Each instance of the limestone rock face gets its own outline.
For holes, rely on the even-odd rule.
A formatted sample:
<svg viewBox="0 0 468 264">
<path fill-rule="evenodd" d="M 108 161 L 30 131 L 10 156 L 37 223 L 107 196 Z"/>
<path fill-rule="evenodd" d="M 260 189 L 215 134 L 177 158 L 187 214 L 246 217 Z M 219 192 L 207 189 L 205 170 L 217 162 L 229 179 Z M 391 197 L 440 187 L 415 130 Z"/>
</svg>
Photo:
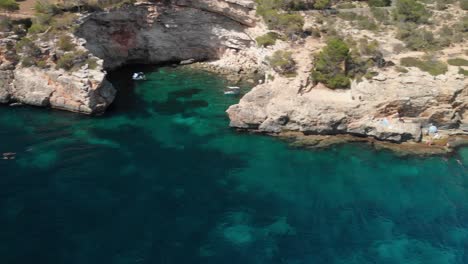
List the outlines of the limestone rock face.
<svg viewBox="0 0 468 264">
<path fill-rule="evenodd" d="M 8 70 L 0 70 L 0 103 L 8 103 L 10 98 L 10 89 L 11 83 L 13 79 L 13 75 L 12 71 Z"/>
<path fill-rule="evenodd" d="M 78 47 L 79 51 L 100 62 L 95 70 L 91 70 L 85 65 L 77 70 L 75 66 L 70 71 L 56 70 L 56 59 L 65 53 L 57 48 L 56 41 L 38 39 L 35 44 L 46 52 L 47 66 L 42 68 L 34 67 L 26 68 L 10 63 L 4 59 L 7 53 L 6 45 L 14 47 L 16 43 L 6 43 L 15 40 L 9 39 L 2 35 L 0 42 L 0 103 L 9 103 L 18 102 L 36 106 L 49 107 L 87 114 L 102 113 L 113 101 L 116 91 L 105 78 L 105 69 L 112 69 L 128 63 L 149 63 L 154 64 L 184 61 L 189 62 L 218 58 L 227 51 L 239 51 L 255 43 L 244 31 L 247 26 L 255 24 L 254 7 L 254 0 L 166 0 L 168 1 L 141 2 L 105 11 L 91 13 L 80 18 L 78 28 L 71 37 Z"/>
<path fill-rule="evenodd" d="M 15 70 L 15 76 L 12 88 L 10 92 L 10 100 L 36 106 L 49 106 L 53 108 L 88 114 L 102 113 L 108 107 L 115 97 L 115 90 L 110 83 L 106 80 L 103 72 L 87 70 L 83 70 L 72 73 L 67 73 L 63 71 L 39 69 L 33 67 L 29 68 L 19 68 Z"/>
<path fill-rule="evenodd" d="M 287 131 L 298 131 L 308 134 L 351 134 L 359 136 L 368 136 L 383 140 L 398 142 L 411 141 L 421 141 L 422 127 L 431 122 L 440 127 L 453 128 L 465 125 L 468 120 L 468 88 L 467 81 L 463 76 L 458 74 L 456 68 L 451 68 L 447 74 L 435 77 L 413 68 L 409 73 L 403 74 L 390 71 L 382 72 L 372 80 L 365 80 L 359 83 L 354 82 L 349 90 L 331 90 L 325 87 L 317 86 L 304 93 L 299 93 L 301 87 L 293 80 L 285 80 L 281 78 L 258 86 L 253 89 L 236 105 L 231 106 L 227 111 L 233 127 L 255 129 L 261 132 L 275 133 Z"/>
<path fill-rule="evenodd" d="M 197 61 L 219 58 L 227 49 L 240 50 L 252 45 L 253 41 L 244 31 L 246 24 L 251 24 L 253 20 L 248 14 L 250 1 L 238 1 L 239 3 L 231 3 L 237 1 L 212 1 L 204 0 L 191 1 L 177 0 L 170 4 L 158 3 L 144 3 L 134 6 L 129 6 L 109 12 L 99 12 L 93 13 L 84 19 L 82 24 L 77 31 L 76 35 L 86 40 L 86 48 L 99 58 L 104 59 L 104 68 L 114 68 L 127 63 L 155 63 L 177 62 L 193 59 Z"/>
<path fill-rule="evenodd" d="M 12 32 L 0 32 L 0 103 L 8 103 L 10 98 L 10 90 L 11 84 L 13 80 L 13 71 L 15 67 L 15 62 L 8 60 L 10 59 L 8 55 L 10 53 L 12 53 L 11 48 L 14 47 L 15 41 L 12 37 L 15 34 Z"/>
</svg>

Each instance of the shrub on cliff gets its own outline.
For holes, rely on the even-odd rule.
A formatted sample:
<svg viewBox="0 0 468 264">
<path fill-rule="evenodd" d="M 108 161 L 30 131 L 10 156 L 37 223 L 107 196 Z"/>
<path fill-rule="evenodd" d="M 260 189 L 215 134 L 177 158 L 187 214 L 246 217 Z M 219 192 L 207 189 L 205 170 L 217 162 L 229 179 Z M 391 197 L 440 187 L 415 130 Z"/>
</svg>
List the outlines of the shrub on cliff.
<svg viewBox="0 0 468 264">
<path fill-rule="evenodd" d="M 390 6 L 391 4 L 391 0 L 369 0 L 368 2 L 369 6 L 374 7 L 383 7 Z"/>
<path fill-rule="evenodd" d="M 86 52 L 82 51 L 76 51 L 72 52 L 69 52 L 62 55 L 56 62 L 56 68 L 59 69 L 63 69 L 67 71 L 69 71 L 73 69 L 73 68 L 77 68 L 82 66 L 86 63 L 88 59 L 88 55 Z"/>
<path fill-rule="evenodd" d="M 34 42 L 30 39 L 26 37 L 18 41 L 16 45 L 16 51 L 18 54 L 22 54 L 28 57 L 30 57 L 37 58 L 41 56 L 41 51 Z"/>
<path fill-rule="evenodd" d="M 265 12 L 262 15 L 270 30 L 278 30 L 283 32 L 287 35 L 290 36 L 295 34 L 299 34 L 302 30 L 304 23 L 304 19 L 301 15 L 297 14 L 280 13 L 275 10 L 269 10 Z"/>
<path fill-rule="evenodd" d="M 423 71 L 427 72 L 434 76 L 446 73 L 448 69 L 446 64 L 440 61 L 433 59 L 424 59 L 424 60 L 412 57 L 405 57 L 400 60 L 401 65 L 405 66 L 406 67 L 416 67 Z"/>
<path fill-rule="evenodd" d="M 58 40 L 57 42 L 58 48 L 64 51 L 71 51 L 75 49 L 75 45 L 72 41 L 71 37 L 68 35 L 61 35 Z"/>
<path fill-rule="evenodd" d="M 304 25 L 304 18 L 300 14 L 296 14 L 280 12 L 280 10 L 284 2 L 280 0 L 258 0 L 257 3 L 258 3 L 257 14 L 263 17 L 269 29 L 274 30 L 278 30 L 284 32 L 286 35 L 291 37 L 292 35 L 301 33 Z"/>
<path fill-rule="evenodd" d="M 455 29 L 459 32 L 464 34 L 467 35 L 466 33 L 468 33 L 468 15 L 465 15 L 461 20 L 455 27 Z"/>
<path fill-rule="evenodd" d="M 263 47 L 271 46 L 275 44 L 277 39 L 281 38 L 280 37 L 279 34 L 278 34 L 274 32 L 270 32 L 268 33 L 263 35 L 256 38 L 257 45 Z"/>
<path fill-rule="evenodd" d="M 360 29 L 365 30 L 377 30 L 378 26 L 373 19 L 367 16 L 358 15 L 354 13 L 350 12 L 343 12 L 338 14 L 338 17 L 344 20 L 350 21 L 352 24 Z"/>
<path fill-rule="evenodd" d="M 375 7 L 371 7 L 370 9 L 374 18 L 378 21 L 384 24 L 391 24 L 390 12 L 387 10 L 380 8 Z"/>
<path fill-rule="evenodd" d="M 460 0 L 460 5 L 461 9 L 466 10 L 468 10 L 468 0 Z"/>
<path fill-rule="evenodd" d="M 28 30 L 28 33 L 32 34 L 36 34 L 45 32 L 49 27 L 51 25 L 49 25 L 52 19 L 53 14 L 49 14 L 37 13 L 33 19 L 32 18 L 32 22 L 33 22 L 31 26 Z"/>
<path fill-rule="evenodd" d="M 295 74 L 296 70 L 296 63 L 293 59 L 292 57 L 292 53 L 287 51 L 276 51 L 272 56 L 267 58 L 268 62 L 275 71 L 283 75 L 290 75 Z"/>
<path fill-rule="evenodd" d="M 36 64 L 36 60 L 34 58 L 26 56 L 27 55 L 23 55 L 23 57 L 21 59 L 21 65 L 24 67 L 28 67 L 35 66 Z"/>
<path fill-rule="evenodd" d="M 454 59 L 450 59 L 446 62 L 448 62 L 448 64 L 455 66 L 467 66 L 468 68 L 468 60 L 461 58 L 452 58 Z"/>
<path fill-rule="evenodd" d="M 2 10 L 8 12 L 19 10 L 19 7 L 18 2 L 17 4 L 15 0 L 0 0 L 0 10 Z"/>
<path fill-rule="evenodd" d="M 464 75 L 464 76 L 468 76 L 468 70 L 466 70 L 460 67 L 458 73 Z"/>
<path fill-rule="evenodd" d="M 65 12 L 58 15 L 55 15 L 51 21 L 50 20 L 50 24 L 55 31 L 68 31 L 73 30 L 73 26 L 77 25 L 76 24 L 75 22 L 77 18 L 77 15 L 73 13 L 69 12 Z"/>
<path fill-rule="evenodd" d="M 342 40 L 337 38 L 332 39 L 328 40 L 327 44 L 320 53 L 316 56 L 315 61 L 315 66 L 311 74 L 315 83 L 320 82 L 331 88 L 345 88 L 349 87 L 350 83 L 350 79 L 347 75 L 346 68 L 346 62 L 349 58 L 350 54 L 350 50 L 348 45 Z"/>
<path fill-rule="evenodd" d="M 10 19 L 6 17 L 0 17 L 0 32 L 6 32 L 11 30 L 12 28 L 13 27 Z"/>
<path fill-rule="evenodd" d="M 52 3 L 48 0 L 39 0 L 35 2 L 34 9 L 36 13 L 41 14 L 45 14 L 54 15 L 59 13 L 60 11 L 60 10 L 56 4 Z"/>
<path fill-rule="evenodd" d="M 289 10 L 305 10 L 312 9 L 314 6 L 314 0 L 285 0 L 285 2 L 284 9 Z"/>
<path fill-rule="evenodd" d="M 56 68 L 61 69 L 63 69 L 67 71 L 71 70 L 75 65 L 77 57 L 76 56 L 74 53 L 66 53 L 59 58 L 56 63 Z"/>
<path fill-rule="evenodd" d="M 329 0 L 316 0 L 316 2 L 314 4 L 314 8 L 317 9 L 322 10 L 330 7 L 331 5 L 331 1 Z"/>
<path fill-rule="evenodd" d="M 356 8 L 356 5 L 351 2 L 340 2 L 342 3 L 338 3 L 336 6 L 337 9 L 351 9 Z"/>
<path fill-rule="evenodd" d="M 418 28 L 416 24 L 410 23 L 403 23 L 399 25 L 396 37 L 404 42 L 407 48 L 418 51 L 423 50 L 434 50 L 438 49 L 438 44 L 432 32 L 424 29 Z"/>
<path fill-rule="evenodd" d="M 281 10 L 279 9 L 286 10 L 303 10 L 312 9 L 314 5 L 315 1 L 316 0 L 256 0 L 258 7 L 257 9 L 272 9 Z"/>
<path fill-rule="evenodd" d="M 401 22 L 411 22 L 420 24 L 421 23 L 427 23 L 431 15 L 429 11 L 427 11 L 423 4 L 420 3 L 416 0 L 397 0 L 396 4 L 396 8 L 394 9 L 393 14 L 395 20 Z"/>
<path fill-rule="evenodd" d="M 34 25 L 33 23 L 29 29 L 28 28 L 28 33 L 31 34 L 36 34 L 45 32 L 47 30 L 47 26 L 46 25 L 34 23 Z"/>
</svg>

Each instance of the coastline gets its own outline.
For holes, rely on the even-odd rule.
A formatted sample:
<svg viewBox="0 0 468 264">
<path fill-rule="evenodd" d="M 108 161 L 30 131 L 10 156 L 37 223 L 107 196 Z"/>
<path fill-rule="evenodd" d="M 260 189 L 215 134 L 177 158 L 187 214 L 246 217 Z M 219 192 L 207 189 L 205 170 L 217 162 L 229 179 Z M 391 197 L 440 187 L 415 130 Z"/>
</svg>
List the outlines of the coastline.
<svg viewBox="0 0 468 264">
<path fill-rule="evenodd" d="M 434 142 L 431 146 L 423 142 L 410 142 L 396 143 L 378 140 L 374 138 L 364 137 L 359 137 L 347 134 L 333 135 L 305 135 L 300 132 L 288 131 L 273 136 L 275 136 L 290 143 L 292 147 L 312 149 L 319 149 L 331 147 L 335 145 L 350 143 L 362 143 L 367 144 L 378 150 L 389 150 L 399 156 L 422 156 L 449 155 L 455 152 L 460 148 L 468 146 L 468 135 L 453 135 Z"/>
<path fill-rule="evenodd" d="M 31 45 L 42 47 L 41 66 L 22 67 L 17 61 L 2 65 L 4 80 L 0 87 L 0 102 L 13 104 L 20 103 L 54 108 L 88 114 L 102 113 L 113 102 L 116 90 L 106 81 L 106 71 L 134 62 L 149 64 L 178 63 L 176 67 L 188 67 L 217 74 L 234 83 L 251 85 L 252 89 L 241 97 L 237 104 L 231 105 L 227 111 L 231 127 L 295 140 L 297 145 L 320 147 L 346 142 L 356 142 L 365 141 L 383 148 L 400 149 L 420 155 L 446 153 L 457 147 L 467 134 L 468 83 L 457 67 L 449 66 L 446 73 L 435 76 L 414 67 L 408 68 L 407 72 L 401 72 L 394 66 L 402 55 L 395 57 L 390 46 L 381 45 L 381 49 L 392 56 L 385 57 L 385 66 L 372 68 L 374 74 L 359 81 L 353 80 L 348 89 L 331 89 L 320 83 L 315 84 L 310 74 L 314 64 L 313 55 L 320 51 L 325 44 L 325 38 L 309 36 L 293 41 L 279 39 L 271 46 L 263 47 L 253 40 L 271 31 L 254 14 L 254 5 L 239 3 L 226 10 L 222 8 L 229 1 L 219 0 L 212 5 L 203 0 L 199 0 L 187 6 L 142 3 L 120 7 L 107 12 L 94 12 L 76 21 L 77 31 L 66 35 L 74 48 L 74 52 L 61 50 L 58 38 L 48 39 L 35 39 Z M 288 50 L 295 65 L 296 75 L 284 75 L 276 71 L 268 60 L 275 52 Z M 426 137 L 423 130 L 431 124 L 446 128 L 459 128 L 462 130 L 443 130 L 448 133 L 436 140 Z M 71 54 L 78 66 L 67 69 L 58 69 L 56 58 Z M 5 54 L 13 52 L 9 46 L 18 41 L 17 37 L 11 36 L 4 40 Z M 202 14 L 205 19 L 196 27 L 188 27 L 186 21 L 191 21 Z M 168 50 L 167 46 L 183 43 L 188 47 Z M 314 17 L 305 17 L 309 25 L 319 25 Z M 180 41 L 188 37 L 192 38 L 190 44 Z M 433 141 L 431 146 L 427 146 L 426 141 Z M 95 35 L 106 36 L 96 40 Z M 126 26 L 119 26 L 123 20 Z M 94 61 L 95 67 L 88 65 Z"/>
</svg>

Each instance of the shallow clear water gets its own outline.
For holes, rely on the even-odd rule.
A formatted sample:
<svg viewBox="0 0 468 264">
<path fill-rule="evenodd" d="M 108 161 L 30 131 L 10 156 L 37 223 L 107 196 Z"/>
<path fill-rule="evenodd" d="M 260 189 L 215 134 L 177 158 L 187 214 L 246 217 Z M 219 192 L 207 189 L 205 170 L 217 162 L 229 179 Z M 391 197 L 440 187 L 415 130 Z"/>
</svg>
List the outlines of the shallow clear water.
<svg viewBox="0 0 468 264">
<path fill-rule="evenodd" d="M 148 74 L 148 81 L 135 84 L 129 81 L 131 72 L 124 70 L 114 73 L 112 78 L 119 90 L 119 98 L 106 115 L 95 118 L 69 113 L 28 108 L 0 108 L 0 152 L 17 152 L 17 160 L 0 160 L 0 263 L 94 264 L 109 263 L 257 263 L 420 264 L 468 263 L 468 150 L 464 149 L 451 158 L 399 158 L 388 152 L 377 152 L 363 145 L 346 145 L 318 151 L 292 149 L 285 143 L 270 137 L 237 133 L 227 127 L 228 121 L 224 112 L 228 106 L 239 99 L 221 94 L 227 83 L 213 75 L 181 69 L 163 68 Z"/>
</svg>

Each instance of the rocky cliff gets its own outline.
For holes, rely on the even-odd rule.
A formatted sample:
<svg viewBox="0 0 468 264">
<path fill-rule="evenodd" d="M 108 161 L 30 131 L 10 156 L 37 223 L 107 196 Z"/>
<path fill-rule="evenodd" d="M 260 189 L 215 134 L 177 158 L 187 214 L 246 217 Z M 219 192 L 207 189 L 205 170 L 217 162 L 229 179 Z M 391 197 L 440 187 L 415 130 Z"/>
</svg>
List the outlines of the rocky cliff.
<svg viewBox="0 0 468 264">
<path fill-rule="evenodd" d="M 232 127 L 260 132 L 277 134 L 292 131 L 302 132 L 306 135 L 327 135 L 348 134 L 364 137 L 371 137 L 381 140 L 396 142 L 414 141 L 418 142 L 422 140 L 424 129 L 432 123 L 440 128 L 453 129 L 452 131 L 465 132 L 456 129 L 468 125 L 468 82 L 464 76 L 458 72 L 458 67 L 449 66 L 449 71 L 442 75 L 434 76 L 413 67 L 406 73 L 397 72 L 393 67 L 374 70 L 379 74 L 370 79 L 364 79 L 360 82 L 354 81 L 349 89 L 337 90 L 330 89 L 320 84 L 314 85 L 310 80 L 310 72 L 313 62 L 310 54 L 322 47 L 318 40 L 308 37 L 303 45 L 292 47 L 281 45 L 281 49 L 288 49 L 292 51 L 294 59 L 297 63 L 297 75 L 289 78 L 276 73 L 272 70 L 267 74 L 274 78 L 266 78 L 266 83 L 258 85 L 245 95 L 238 104 L 231 106 L 227 111 Z M 276 49 L 274 47 L 267 50 L 270 54 Z"/>
<path fill-rule="evenodd" d="M 127 64 L 138 63 L 151 64 L 204 61 L 210 61 L 203 68 L 239 76 L 246 72 L 266 72 L 264 83 L 257 85 L 236 104 L 227 109 L 232 127 L 276 134 L 291 131 L 317 135 L 348 134 L 394 142 L 421 141 L 425 126 L 432 123 L 442 128 L 463 130 L 468 124 L 468 83 L 457 67 L 450 66 L 447 73 L 435 76 L 411 67 L 408 72 L 400 72 L 394 67 L 372 69 L 377 75 L 371 78 L 353 82 L 350 89 L 332 90 L 320 84 L 314 86 L 309 78 L 314 62 L 312 56 L 324 46 L 324 38 L 304 37 L 294 42 L 278 40 L 272 47 L 262 48 L 255 45 L 254 38 L 266 34 L 268 30 L 264 23 L 256 23 L 254 0 L 169 0 L 153 2 L 140 2 L 80 16 L 73 38 L 82 53 L 99 62 L 96 68 L 90 69 L 86 63 L 67 71 L 55 69 L 56 58 L 66 53 L 57 49 L 57 41 L 44 41 L 37 43 L 46 54 L 48 67 L 22 67 L 7 56 L 9 52 L 7 46 L 18 39 L 6 36 L 0 43 L 0 103 L 18 102 L 90 114 L 103 112 L 113 101 L 116 91 L 105 78 L 105 71 Z M 297 64 L 297 75 L 289 77 L 276 73 L 268 63 L 266 58 L 278 50 L 290 50 Z M 380 42 L 382 54 L 389 54 L 386 59 L 399 60 L 387 43 L 399 42 L 387 33 L 384 38 L 368 31 L 366 37 Z M 346 27 L 341 27 L 341 35 L 348 36 L 357 32 Z M 319 26 L 316 22 L 306 21 L 306 27 Z M 305 17 L 314 20 L 314 16 Z"/>
<path fill-rule="evenodd" d="M 251 45 L 254 41 L 244 32 L 245 26 L 253 23 L 253 18 L 249 14 L 252 6 L 244 3 L 250 1 L 183 1 L 177 0 L 169 4 L 161 3 L 141 3 L 106 12 L 96 12 L 83 19 L 83 23 L 76 32 L 77 36 L 86 40 L 85 47 L 95 55 L 104 60 L 104 68 L 111 69 L 129 63 L 147 63 L 156 64 L 168 62 L 177 62 L 191 59 L 197 61 L 218 59 L 227 49 L 241 50 Z"/>
<path fill-rule="evenodd" d="M 74 26 L 76 29 L 71 37 L 78 46 L 78 52 L 85 55 L 84 60 L 78 59 L 76 66 L 66 71 L 57 67 L 57 59 L 64 55 L 76 56 L 73 52 L 60 50 L 57 38 L 34 36 L 34 44 L 41 49 L 41 67 L 33 66 L 26 67 L 15 58 L 10 60 L 7 55 L 13 51 L 18 38 L 13 32 L 6 33 L 0 44 L 0 103 L 20 103 L 38 106 L 49 107 L 88 114 L 101 113 L 113 102 L 116 91 L 105 78 L 106 71 L 126 64 L 137 63 L 155 64 L 171 62 L 212 60 L 219 58 L 227 51 L 234 52 L 247 48 L 254 42 L 245 32 L 245 28 L 254 25 L 255 21 L 253 13 L 254 3 L 249 0 L 197 0 L 193 1 L 181 0 L 171 0 L 169 1 L 143 2 L 88 14 L 80 14 L 79 19 Z M 99 62 L 94 68 L 88 67 L 86 57 Z M 19 53 L 20 59 L 27 56 Z"/>
</svg>

